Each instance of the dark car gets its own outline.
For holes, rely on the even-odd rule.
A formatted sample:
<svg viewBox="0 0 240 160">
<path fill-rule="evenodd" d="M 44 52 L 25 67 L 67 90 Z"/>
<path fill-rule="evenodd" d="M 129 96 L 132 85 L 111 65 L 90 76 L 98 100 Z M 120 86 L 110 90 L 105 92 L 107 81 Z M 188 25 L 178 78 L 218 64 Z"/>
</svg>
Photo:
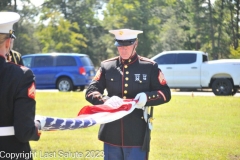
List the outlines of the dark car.
<svg viewBox="0 0 240 160">
<path fill-rule="evenodd" d="M 32 70 L 36 78 L 36 89 L 57 89 L 60 91 L 69 91 L 77 89 L 84 90 L 85 86 L 89 85 L 93 76 L 95 75 L 95 71 L 94 66 L 90 58 L 86 54 L 70 53 L 41 53 L 37 54 L 30 54 L 22 56 L 23 61 L 24 65 Z"/>
</svg>

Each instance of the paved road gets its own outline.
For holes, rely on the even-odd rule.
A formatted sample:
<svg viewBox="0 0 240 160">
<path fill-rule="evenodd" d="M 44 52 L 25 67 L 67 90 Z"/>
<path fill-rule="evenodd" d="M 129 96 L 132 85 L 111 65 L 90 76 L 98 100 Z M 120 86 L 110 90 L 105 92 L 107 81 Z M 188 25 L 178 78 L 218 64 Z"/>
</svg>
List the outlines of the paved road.
<svg viewBox="0 0 240 160">
<path fill-rule="evenodd" d="M 214 92 L 208 91 L 192 91 L 194 92 L 188 91 L 190 92 L 182 91 L 178 91 L 172 90 L 172 95 L 178 95 L 189 96 L 193 96 L 191 95 L 196 96 L 216 96 L 212 93 Z M 42 90 L 38 90 L 38 89 L 35 91 L 40 92 L 58 92 L 58 90 L 54 89 Z M 240 92 L 239 92 L 235 94 L 234 97 L 240 97 Z"/>
</svg>

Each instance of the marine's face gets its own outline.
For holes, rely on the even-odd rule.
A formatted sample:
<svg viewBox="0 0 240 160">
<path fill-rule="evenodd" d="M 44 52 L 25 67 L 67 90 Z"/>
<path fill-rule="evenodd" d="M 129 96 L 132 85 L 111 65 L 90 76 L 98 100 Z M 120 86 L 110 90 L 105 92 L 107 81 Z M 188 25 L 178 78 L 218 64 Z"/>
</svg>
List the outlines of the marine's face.
<svg viewBox="0 0 240 160">
<path fill-rule="evenodd" d="M 0 54 L 5 56 L 6 53 L 8 53 L 10 46 L 10 42 L 11 44 L 10 39 L 8 35 L 7 36 L 4 34 L 0 34 L 0 40 L 2 43 L 0 45 Z"/>
<path fill-rule="evenodd" d="M 125 46 L 121 46 L 117 47 L 119 54 L 122 59 L 126 60 L 130 58 L 133 52 L 135 52 L 136 44 L 137 44 L 136 41 L 133 45 Z"/>
</svg>

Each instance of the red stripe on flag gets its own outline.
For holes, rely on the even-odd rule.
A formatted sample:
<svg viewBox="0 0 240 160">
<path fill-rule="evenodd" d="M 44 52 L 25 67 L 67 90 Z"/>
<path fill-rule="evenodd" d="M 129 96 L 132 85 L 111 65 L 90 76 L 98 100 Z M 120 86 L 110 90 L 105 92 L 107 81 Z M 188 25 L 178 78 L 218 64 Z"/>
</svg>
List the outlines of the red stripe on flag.
<svg viewBox="0 0 240 160">
<path fill-rule="evenodd" d="M 108 112 L 112 113 L 120 111 L 127 111 L 131 109 L 132 105 L 131 103 L 127 103 L 129 104 L 124 104 L 119 107 L 120 108 L 114 109 L 107 105 L 102 104 L 102 105 L 86 106 L 81 109 L 78 114 L 78 116 L 86 114 L 91 114 L 103 112 Z"/>
<path fill-rule="evenodd" d="M 108 112 L 112 113 L 120 111 L 129 111 L 131 109 L 132 105 L 131 103 L 127 103 L 122 105 L 118 108 L 114 109 L 113 108 L 109 106 L 104 104 L 100 105 L 89 106 L 85 106 L 79 111 L 78 116 L 86 114 L 91 114 L 103 112 Z M 129 102 L 134 100 L 131 99 L 128 99 L 124 100 L 124 102 Z"/>
</svg>

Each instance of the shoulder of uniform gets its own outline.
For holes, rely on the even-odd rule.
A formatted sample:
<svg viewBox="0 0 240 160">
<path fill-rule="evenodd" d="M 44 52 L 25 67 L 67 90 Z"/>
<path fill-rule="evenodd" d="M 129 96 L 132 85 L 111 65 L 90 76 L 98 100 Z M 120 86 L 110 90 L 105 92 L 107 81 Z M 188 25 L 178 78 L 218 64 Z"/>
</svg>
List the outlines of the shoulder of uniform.
<svg viewBox="0 0 240 160">
<path fill-rule="evenodd" d="M 8 65 L 12 66 L 15 70 L 16 72 L 20 72 L 19 71 L 24 73 L 29 70 L 31 70 L 29 68 L 18 64 L 16 64 L 12 62 L 7 62 Z"/>
<path fill-rule="evenodd" d="M 14 62 L 10 62 L 17 66 L 24 71 L 30 70 L 29 69 L 29 68 L 25 66 L 13 63 Z"/>
<path fill-rule="evenodd" d="M 8 62 L 6 63 L 10 64 L 17 66 L 21 66 L 15 63 L 10 61 L 11 62 Z"/>
<path fill-rule="evenodd" d="M 25 74 L 30 71 L 31 73 L 32 71 L 27 67 L 20 65 L 18 65 L 22 72 Z M 34 73 L 32 73 L 32 74 L 33 74 Z"/>
<path fill-rule="evenodd" d="M 103 61 L 103 63 L 111 61 L 114 61 L 118 59 L 120 57 L 114 57 Z"/>
<path fill-rule="evenodd" d="M 29 68 L 21 65 L 19 65 L 21 69 L 25 71 L 29 70 Z"/>
<path fill-rule="evenodd" d="M 149 62 L 153 64 L 157 63 L 156 62 L 152 60 L 145 57 L 139 56 L 139 60 L 142 61 Z"/>
<path fill-rule="evenodd" d="M 25 66 L 13 63 L 14 62 L 7 62 L 10 63 L 16 66 L 25 72 L 25 71 L 29 70 L 29 68 Z"/>
</svg>

